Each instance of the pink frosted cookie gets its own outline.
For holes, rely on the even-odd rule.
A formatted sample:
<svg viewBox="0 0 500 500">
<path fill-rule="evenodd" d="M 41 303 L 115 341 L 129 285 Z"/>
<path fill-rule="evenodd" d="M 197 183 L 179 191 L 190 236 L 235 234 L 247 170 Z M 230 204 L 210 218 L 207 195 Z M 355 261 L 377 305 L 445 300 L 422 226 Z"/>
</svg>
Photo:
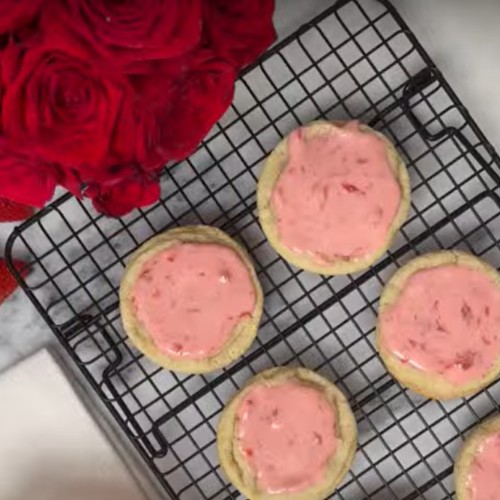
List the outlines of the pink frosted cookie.
<svg viewBox="0 0 500 500">
<path fill-rule="evenodd" d="M 246 497 L 258 500 L 270 499 L 319 500 L 331 494 L 349 469 L 356 447 L 356 424 L 351 411 L 344 397 L 333 384 L 311 371 L 301 368 L 279 368 L 266 371 L 254 378 L 231 402 L 225 409 L 220 420 L 217 439 L 219 455 L 222 466 L 231 481 Z"/>
<path fill-rule="evenodd" d="M 286 260 L 303 269 L 327 275 L 346 274 L 367 268 L 385 252 L 408 215 L 410 200 L 410 188 L 407 170 L 394 147 L 383 135 L 357 122 L 340 123 L 326 122 L 315 122 L 294 131 L 276 147 L 265 163 L 259 182 L 257 197 L 260 222 L 271 244 Z"/>
<path fill-rule="evenodd" d="M 497 378 L 500 372 L 500 278 L 495 269 L 474 256 L 462 252 L 451 251 L 428 254 L 412 261 L 396 273 L 387 285 L 381 297 L 377 333 L 377 342 L 380 353 L 388 369 L 400 382 L 419 393 L 434 399 L 450 399 L 474 394 Z"/>
<path fill-rule="evenodd" d="M 476 428 L 468 438 L 461 450 L 456 462 L 454 471 L 457 500 L 497 500 L 500 496 L 500 418 L 496 417 L 487 421 Z"/>
<path fill-rule="evenodd" d="M 229 364 L 247 349 L 255 337 L 262 312 L 262 292 L 253 268 L 244 250 L 234 241 L 218 229 L 202 226 L 193 226 L 171 230 L 151 240 L 134 254 L 127 268 L 120 290 L 120 300 L 123 324 L 132 342 L 146 355 L 164 367 L 181 372 L 194 373 L 211 371 Z"/>
</svg>

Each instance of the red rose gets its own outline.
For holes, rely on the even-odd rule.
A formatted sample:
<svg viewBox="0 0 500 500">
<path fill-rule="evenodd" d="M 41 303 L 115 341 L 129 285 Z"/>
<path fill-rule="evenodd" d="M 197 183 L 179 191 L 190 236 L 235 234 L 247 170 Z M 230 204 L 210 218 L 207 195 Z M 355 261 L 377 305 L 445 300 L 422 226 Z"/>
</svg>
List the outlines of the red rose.
<svg viewBox="0 0 500 500">
<path fill-rule="evenodd" d="M 141 89 L 143 94 L 140 106 L 139 129 L 137 136 L 138 142 L 138 158 L 143 165 L 155 167 L 163 164 L 168 160 L 180 160 L 191 154 L 217 121 L 228 108 L 233 98 L 235 74 L 234 68 L 228 62 L 213 55 L 211 51 L 204 49 L 194 54 L 184 63 L 182 69 L 173 63 L 164 67 L 156 75 L 148 77 L 148 84 Z M 164 89 L 162 96 L 159 89 Z M 163 88 L 160 82 L 165 82 Z"/>
<path fill-rule="evenodd" d="M 37 14 L 41 6 L 42 0 L 0 0 L 0 34 L 15 32 L 18 29 L 29 23 Z"/>
<path fill-rule="evenodd" d="M 3 73 L 4 93 L 2 101 L 2 128 L 8 139 L 46 160 L 77 168 L 83 181 L 94 180 L 100 176 L 104 168 L 122 162 L 129 162 L 133 154 L 135 131 L 131 109 L 131 90 L 128 80 L 120 74 L 104 72 L 100 66 L 76 53 L 70 53 L 42 46 L 27 51 L 17 64 L 11 64 L 11 69 Z"/>
<path fill-rule="evenodd" d="M 159 197 L 158 171 L 166 162 L 182 159 L 191 154 L 231 103 L 237 71 L 255 59 L 274 39 L 275 33 L 272 24 L 273 0 L 0 0 L 0 196 L 23 203 L 40 206 L 51 197 L 56 184 L 61 184 L 74 193 L 92 198 L 96 208 L 110 215 L 119 216 L 138 206 L 150 204 Z"/>
<path fill-rule="evenodd" d="M 63 175 L 61 170 L 55 165 L 45 163 L 31 154 L 14 149 L 6 140 L 0 140 L 0 198 L 4 198 L 19 203 L 32 206 L 42 207 L 52 198 L 56 185 L 63 182 Z M 71 184 L 73 182 L 70 177 L 67 184 Z"/>
<path fill-rule="evenodd" d="M 140 168 L 134 166 L 130 166 L 126 168 L 130 174 L 122 180 L 117 180 L 99 184 L 91 183 L 85 192 L 85 196 L 92 198 L 94 207 L 99 211 L 113 217 L 119 217 L 126 214 L 135 208 L 146 206 L 151 204 L 157 201 L 160 195 L 160 191 L 159 182 L 156 176 L 152 176 L 140 170 Z"/>
<path fill-rule="evenodd" d="M 70 31 L 72 36 L 78 34 L 96 51 L 113 63 L 124 64 L 176 57 L 190 51 L 200 43 L 202 28 L 202 0 L 130 0 L 126 1 L 106 0 L 68 0 L 55 3 L 53 9 L 47 9 L 43 17 L 43 24 L 48 34 L 58 33 L 62 28 Z M 65 43 L 70 37 L 66 31 L 63 35 Z M 65 18 L 61 24 L 61 15 Z"/>
<path fill-rule="evenodd" d="M 262 54 L 275 39 L 276 35 L 272 20 L 274 9 L 274 0 L 204 0 L 204 31 L 205 43 L 220 55 L 228 59 L 239 69 L 249 64 Z"/>
</svg>

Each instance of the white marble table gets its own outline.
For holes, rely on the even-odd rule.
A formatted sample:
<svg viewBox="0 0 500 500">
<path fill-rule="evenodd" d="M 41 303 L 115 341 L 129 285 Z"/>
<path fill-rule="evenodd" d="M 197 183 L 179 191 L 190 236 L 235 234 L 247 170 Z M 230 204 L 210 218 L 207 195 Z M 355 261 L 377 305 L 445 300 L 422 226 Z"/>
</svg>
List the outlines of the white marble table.
<svg viewBox="0 0 500 500">
<path fill-rule="evenodd" d="M 500 93 L 497 89 L 500 78 L 500 38 L 496 21 L 500 18 L 500 4 L 495 0 L 479 0 L 475 2 L 468 0 L 398 0 L 399 8 L 404 17 L 439 66 L 492 143 L 500 150 Z M 56 342 L 48 328 L 24 295 L 20 291 L 0 308 L 0 371 L 44 345 L 51 344 L 57 349 Z M 280 37 L 290 33 L 300 24 L 331 3 L 327 0 L 277 0 L 278 8 L 276 16 Z M 0 256 L 3 251 L 4 244 L 13 226 L 4 223 L 0 228 Z"/>
</svg>

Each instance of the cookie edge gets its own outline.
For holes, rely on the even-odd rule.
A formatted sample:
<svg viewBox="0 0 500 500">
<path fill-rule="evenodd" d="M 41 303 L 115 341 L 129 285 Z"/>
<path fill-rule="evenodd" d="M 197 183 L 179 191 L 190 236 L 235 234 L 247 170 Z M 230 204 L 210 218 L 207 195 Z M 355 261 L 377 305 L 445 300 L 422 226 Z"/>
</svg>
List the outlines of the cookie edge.
<svg viewBox="0 0 500 500">
<path fill-rule="evenodd" d="M 467 491 L 467 483 L 470 469 L 479 447 L 483 442 L 486 439 L 492 434 L 500 431 L 500 416 L 496 416 L 488 419 L 474 428 L 463 444 L 456 459 L 454 469 L 454 478 L 457 500 L 470 500 L 470 496 Z"/>
</svg>

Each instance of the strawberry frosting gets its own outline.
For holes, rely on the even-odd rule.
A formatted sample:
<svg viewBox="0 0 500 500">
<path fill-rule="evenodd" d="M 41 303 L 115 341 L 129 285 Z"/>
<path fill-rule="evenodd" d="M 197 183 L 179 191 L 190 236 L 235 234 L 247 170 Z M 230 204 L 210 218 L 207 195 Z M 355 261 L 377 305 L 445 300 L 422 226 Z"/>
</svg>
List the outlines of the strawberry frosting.
<svg viewBox="0 0 500 500">
<path fill-rule="evenodd" d="M 208 244 L 179 243 L 155 255 L 144 264 L 133 288 L 132 296 L 136 317 L 145 328 L 155 344 L 161 351 L 170 356 L 194 359 L 203 359 L 216 355 L 230 338 L 236 325 L 244 319 L 250 317 L 256 305 L 256 293 L 248 268 L 240 257 L 230 248 L 222 245 Z"/>
<path fill-rule="evenodd" d="M 307 138 L 303 129 L 296 129 L 288 138 L 288 162 L 274 188 L 271 201 L 281 242 L 294 252 L 311 256 L 320 263 L 338 260 L 354 260 L 368 256 L 384 245 L 391 225 L 397 213 L 401 198 L 400 186 L 391 168 L 387 152 L 387 146 L 382 139 L 373 134 L 361 131 L 357 122 L 351 122 L 339 130 Z"/>
<path fill-rule="evenodd" d="M 256 480 L 258 487 L 267 493 L 283 493 L 300 492 L 317 483 L 323 479 L 330 459 L 338 448 L 338 439 L 336 435 L 336 414 L 323 393 L 308 385 L 298 382 L 284 382 L 273 386 L 258 385 L 250 389 L 237 409 L 237 425 L 236 434 L 240 450 Z"/>
</svg>

